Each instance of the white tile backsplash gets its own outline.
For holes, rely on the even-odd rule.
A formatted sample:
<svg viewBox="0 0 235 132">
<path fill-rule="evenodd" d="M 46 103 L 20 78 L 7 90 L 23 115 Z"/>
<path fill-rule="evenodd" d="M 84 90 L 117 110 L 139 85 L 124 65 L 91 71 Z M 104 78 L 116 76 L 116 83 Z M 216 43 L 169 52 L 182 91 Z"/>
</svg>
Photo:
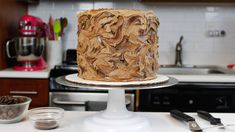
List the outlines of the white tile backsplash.
<svg viewBox="0 0 235 132">
<path fill-rule="evenodd" d="M 75 5 L 77 6 L 77 10 L 89 10 L 94 8 L 94 2 L 92 1 L 85 1 L 83 2 L 77 2 Z"/>
<path fill-rule="evenodd" d="M 113 8 L 114 6 L 113 1 L 111 0 L 100 0 L 102 1 L 98 0 L 95 0 L 94 4 L 94 8 L 96 9 L 101 8 Z"/>
<path fill-rule="evenodd" d="M 175 46 L 178 41 L 180 36 L 184 35 L 183 46 L 183 63 L 190 65 L 218 65 L 225 66 L 230 63 L 235 63 L 235 5 L 190 5 L 191 4 L 183 5 L 179 4 L 169 5 L 165 5 L 153 3 L 141 3 L 136 0 L 88 0 L 84 1 L 76 0 L 40 0 L 39 5 L 30 5 L 28 9 L 29 14 L 41 17 L 46 23 L 48 21 L 50 13 L 54 18 L 61 17 L 67 17 L 69 22 L 68 26 L 65 30 L 65 34 L 63 38 L 64 50 L 71 48 L 76 48 L 77 42 L 77 22 L 76 13 L 82 10 L 87 10 L 95 8 L 124 8 L 148 10 L 153 10 L 158 16 L 160 20 L 159 34 L 160 54 L 160 64 L 170 64 L 174 63 L 175 55 Z M 211 29 L 226 30 L 226 37 L 207 37 L 206 32 Z"/>
</svg>

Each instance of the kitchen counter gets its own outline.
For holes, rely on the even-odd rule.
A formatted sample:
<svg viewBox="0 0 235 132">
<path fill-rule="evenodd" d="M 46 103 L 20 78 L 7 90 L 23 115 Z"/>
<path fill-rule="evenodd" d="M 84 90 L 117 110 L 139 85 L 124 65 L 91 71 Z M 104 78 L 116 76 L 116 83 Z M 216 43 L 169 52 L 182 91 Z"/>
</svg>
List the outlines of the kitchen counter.
<svg viewBox="0 0 235 132">
<path fill-rule="evenodd" d="M 182 75 L 172 74 L 167 75 L 175 78 L 179 80 L 179 82 L 210 82 L 225 83 L 235 83 L 235 74 L 217 74 L 201 75 Z"/>
<path fill-rule="evenodd" d="M 0 78 L 41 78 L 39 79 L 49 78 L 50 69 L 40 70 L 42 71 L 16 71 L 11 68 L 6 68 L 8 69 L 1 70 L 0 73 Z"/>
<path fill-rule="evenodd" d="M 217 74 L 199 75 L 192 75 L 194 74 L 189 75 L 173 74 L 167 74 L 165 75 L 171 76 L 177 79 L 181 82 L 213 82 L 230 83 L 235 83 L 235 74 Z M 0 71 L 0 78 L 41 78 L 39 79 L 49 78 L 50 69 L 47 69 L 39 71 L 14 71 L 13 69 L 9 68 L 5 69 Z"/>
<path fill-rule="evenodd" d="M 146 117 L 147 117 L 151 123 L 152 128 L 154 132 L 189 132 L 189 130 L 187 124 L 179 121 L 173 118 L 168 114 L 170 113 L 150 113 L 138 112 L 140 113 L 135 113 Z M 95 114 L 95 112 L 67 111 L 66 111 L 63 119 L 59 128 L 52 130 L 48 130 L 51 132 L 83 132 L 81 129 L 81 122 L 84 118 L 89 116 Z M 0 124 L 0 130 L 3 132 L 42 132 L 42 130 L 38 130 L 34 128 L 31 122 L 27 119 L 23 121 L 18 123 L 12 124 Z M 235 113 L 217 113 L 213 114 L 213 113 L 211 114 L 222 119 L 223 124 L 228 124 L 235 123 Z M 208 127 L 212 126 L 208 122 L 200 118 L 194 113 L 190 113 L 191 116 L 195 117 L 197 122 L 202 128 Z M 208 131 L 206 132 L 216 132 L 220 131 L 221 132 L 225 130 L 219 130 L 215 128 L 212 129 L 208 129 Z M 233 132 L 235 131 L 235 127 L 231 127 L 226 130 L 226 132 Z"/>
<path fill-rule="evenodd" d="M 160 67 L 159 71 L 157 72 L 160 74 L 171 76 L 177 79 L 181 82 L 210 82 L 229 83 L 235 83 L 235 70 L 229 69 L 228 69 L 225 67 L 216 66 L 210 65 L 196 65 L 194 66 L 176 67 L 177 66 L 169 67 L 165 66 Z"/>
</svg>

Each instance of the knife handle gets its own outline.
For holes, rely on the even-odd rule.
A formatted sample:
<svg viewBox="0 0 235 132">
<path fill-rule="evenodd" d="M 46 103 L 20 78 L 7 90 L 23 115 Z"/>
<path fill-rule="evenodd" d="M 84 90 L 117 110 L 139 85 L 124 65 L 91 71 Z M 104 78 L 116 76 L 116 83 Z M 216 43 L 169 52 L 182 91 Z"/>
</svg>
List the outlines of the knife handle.
<svg viewBox="0 0 235 132">
<path fill-rule="evenodd" d="M 196 120 L 192 117 L 188 115 L 187 115 L 182 112 L 178 110 L 171 110 L 170 113 L 171 116 L 179 120 L 188 122 L 190 121 L 194 121 Z"/>
<path fill-rule="evenodd" d="M 216 118 L 212 116 L 209 112 L 200 110 L 198 111 L 197 112 L 198 116 L 210 122 L 210 124 L 214 125 L 221 124 L 221 119 L 220 118 Z"/>
</svg>

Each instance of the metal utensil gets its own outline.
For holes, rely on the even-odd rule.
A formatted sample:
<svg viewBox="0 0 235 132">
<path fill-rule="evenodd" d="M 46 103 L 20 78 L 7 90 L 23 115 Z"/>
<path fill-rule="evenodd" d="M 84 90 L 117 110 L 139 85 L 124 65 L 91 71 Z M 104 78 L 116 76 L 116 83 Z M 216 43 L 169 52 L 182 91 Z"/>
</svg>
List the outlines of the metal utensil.
<svg viewBox="0 0 235 132">
<path fill-rule="evenodd" d="M 187 122 L 189 126 L 189 129 L 193 132 L 202 132 L 202 130 L 198 124 L 196 122 L 194 118 L 190 116 L 185 114 L 182 112 L 178 110 L 171 110 L 170 113 L 171 116 L 179 120 Z"/>
<path fill-rule="evenodd" d="M 235 126 L 235 124 L 227 124 L 225 125 L 222 123 L 220 118 L 217 118 L 211 115 L 209 112 L 200 110 L 198 111 L 197 112 L 198 116 L 210 122 L 211 125 L 215 125 L 219 126 L 219 128 L 225 129 L 226 127 L 231 126 Z"/>
</svg>

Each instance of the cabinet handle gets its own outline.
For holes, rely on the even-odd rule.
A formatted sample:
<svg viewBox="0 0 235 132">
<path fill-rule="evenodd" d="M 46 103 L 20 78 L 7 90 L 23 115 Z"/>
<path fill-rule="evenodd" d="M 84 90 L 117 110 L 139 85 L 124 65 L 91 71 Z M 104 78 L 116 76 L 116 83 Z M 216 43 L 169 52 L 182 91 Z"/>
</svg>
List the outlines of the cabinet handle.
<svg viewBox="0 0 235 132">
<path fill-rule="evenodd" d="M 15 95 L 19 94 L 22 95 L 37 95 L 39 93 L 36 91 L 10 91 L 10 94 Z"/>
</svg>

